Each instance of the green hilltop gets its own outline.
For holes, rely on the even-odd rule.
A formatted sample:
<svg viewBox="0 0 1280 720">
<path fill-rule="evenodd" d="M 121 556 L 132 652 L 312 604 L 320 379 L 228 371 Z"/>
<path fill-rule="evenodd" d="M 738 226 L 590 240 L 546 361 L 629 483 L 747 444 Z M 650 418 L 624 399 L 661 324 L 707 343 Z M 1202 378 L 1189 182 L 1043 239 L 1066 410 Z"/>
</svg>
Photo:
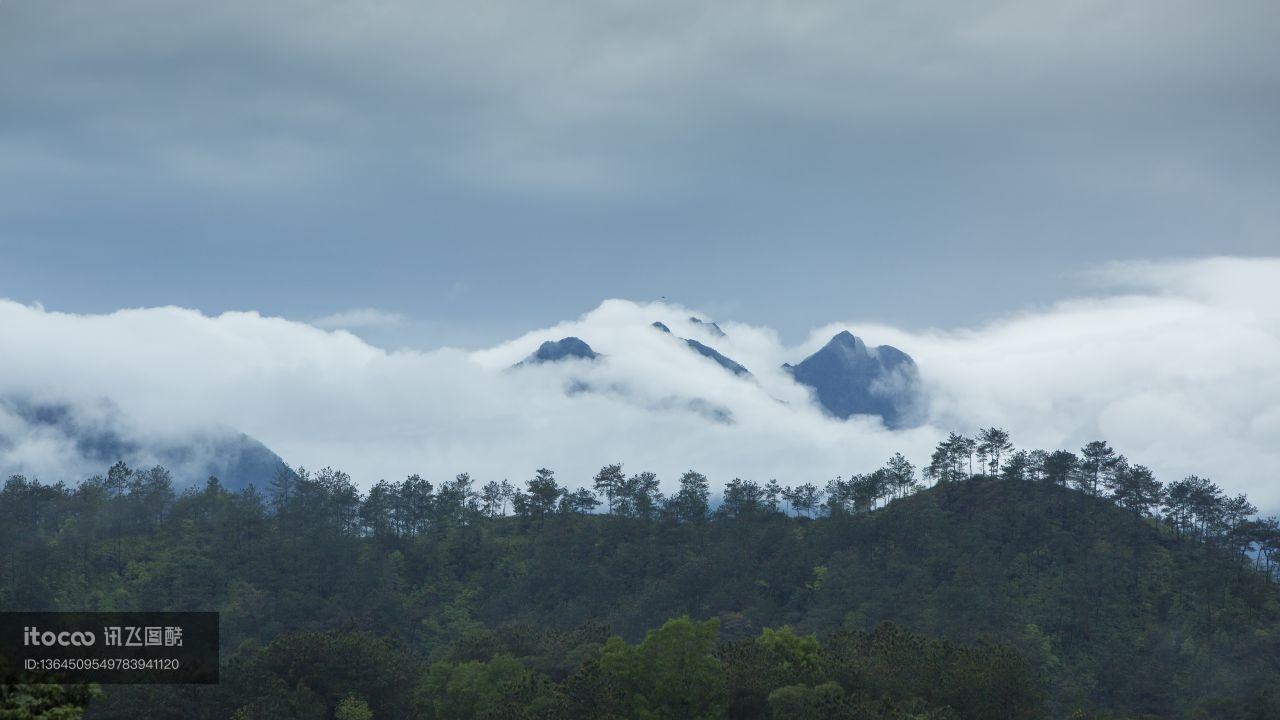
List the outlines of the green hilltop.
<svg viewBox="0 0 1280 720">
<path fill-rule="evenodd" d="M 423 717 L 1280 718 L 1280 597 L 1275 580 L 1276 527 L 1199 477 L 1162 485 L 1103 446 L 1075 459 L 1006 451 L 971 475 L 963 467 L 964 444 L 954 436 L 940 445 L 922 488 L 910 463 L 897 456 L 879 471 L 830 482 L 824 489 L 733 480 L 712 511 L 706 478 L 690 471 L 670 498 L 660 495 L 656 476 L 605 466 L 590 490 L 569 491 L 546 469 L 524 484 L 476 484 L 464 475 L 436 486 L 416 476 L 361 492 L 339 471 L 284 473 L 268 492 L 226 490 L 217 482 L 175 496 L 162 469 L 136 471 L 121 465 L 72 489 L 14 477 L 0 493 L 0 609 L 217 610 L 222 613 L 224 678 L 214 687 L 104 687 L 89 705 L 90 718 Z"/>
</svg>

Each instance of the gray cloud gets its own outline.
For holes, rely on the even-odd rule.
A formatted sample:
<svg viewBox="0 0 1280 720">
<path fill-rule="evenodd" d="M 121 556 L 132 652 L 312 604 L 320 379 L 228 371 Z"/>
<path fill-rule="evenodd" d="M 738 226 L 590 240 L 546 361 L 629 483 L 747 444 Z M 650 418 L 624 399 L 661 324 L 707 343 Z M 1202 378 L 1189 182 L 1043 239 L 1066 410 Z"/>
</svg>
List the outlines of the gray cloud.
<svg viewBox="0 0 1280 720">
<path fill-rule="evenodd" d="M 1115 258 L 1269 252 L 1280 229 L 1280 132 L 1273 120 L 1280 114 L 1280 14 L 1265 0 L 1208 5 L 1188 0 L 1111 3 L 923 2 L 597 3 L 225 2 L 212 5 L 134 0 L 56 4 L 11 0 L 0 7 L 0 243 L 7 261 L 0 274 L 5 294 L 81 310 L 176 303 L 214 311 L 246 307 L 303 318 L 370 304 L 451 322 L 457 338 L 496 337 L 611 295 L 678 297 L 702 307 L 740 306 L 790 334 L 810 318 L 862 308 L 916 326 L 973 322 L 1025 302 L 1047 302 L 1068 292 L 1062 273 Z M 548 289 L 529 269 L 550 263 L 577 280 Z M 461 279 L 473 284 L 478 302 L 458 303 L 448 288 Z M 777 289 L 741 284 L 776 271 Z"/>
<path fill-rule="evenodd" d="M 5 139 L 24 150 L 13 163 L 57 177 L 72 173 L 244 190 L 337 182 L 374 164 L 400 164 L 402 172 L 502 191 L 643 196 L 716 192 L 695 167 L 746 140 L 805 129 L 838 144 L 915 143 L 928 150 L 961 153 L 974 142 L 973 163 L 1005 165 L 998 154 L 1014 152 L 1021 172 L 1051 172 L 1038 164 L 1071 158 L 1086 178 L 1104 163 L 1117 182 L 1176 193 L 1231 164 L 1256 165 L 1258 150 L 1269 154 L 1278 64 L 1273 39 L 1280 23 L 1271 3 L 1246 1 L 1209 9 L 1201 3 L 1142 1 L 1119 7 L 1095 2 L 729 3 L 438 3 L 227 2 L 215 6 L 126 0 L 59 6 L 27 1 L 5 4 Z M 787 150 L 811 158 L 825 143 L 792 143 Z M 779 162 L 767 146 L 749 164 Z M 932 160 L 899 152 L 908 162 L 926 164 Z M 1069 184 L 1073 168 L 1051 173 Z M 684 160 L 681 150 L 702 149 Z"/>
</svg>

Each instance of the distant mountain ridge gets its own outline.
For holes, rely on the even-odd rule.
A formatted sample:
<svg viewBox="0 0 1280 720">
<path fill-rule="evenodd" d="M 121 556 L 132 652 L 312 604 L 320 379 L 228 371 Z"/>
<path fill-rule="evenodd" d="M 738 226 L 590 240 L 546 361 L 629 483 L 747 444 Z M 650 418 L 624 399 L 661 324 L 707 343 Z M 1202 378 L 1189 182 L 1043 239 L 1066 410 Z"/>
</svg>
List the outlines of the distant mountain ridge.
<svg viewBox="0 0 1280 720">
<path fill-rule="evenodd" d="M 888 428 L 896 429 L 916 426 L 922 421 L 924 404 L 919 369 L 911 357 L 897 348 L 887 345 L 868 347 L 863 340 L 846 330 L 835 334 L 827 344 L 795 365 L 784 363 L 783 368 L 796 382 L 809 388 L 815 402 L 827 415 L 844 420 L 856 415 L 878 416 Z M 519 367 L 579 359 L 593 360 L 602 357 L 584 340 L 573 335 L 556 341 L 544 341 L 538 349 L 513 367 Z M 678 336 L 663 321 L 653 321 L 651 327 L 682 342 L 692 351 L 711 360 L 735 376 L 750 378 L 752 374 L 747 367 L 704 342 Z M 728 337 L 718 324 L 695 317 L 688 317 L 696 330 L 717 338 Z M 572 386 L 576 393 L 588 390 L 590 384 L 579 381 Z"/>
</svg>

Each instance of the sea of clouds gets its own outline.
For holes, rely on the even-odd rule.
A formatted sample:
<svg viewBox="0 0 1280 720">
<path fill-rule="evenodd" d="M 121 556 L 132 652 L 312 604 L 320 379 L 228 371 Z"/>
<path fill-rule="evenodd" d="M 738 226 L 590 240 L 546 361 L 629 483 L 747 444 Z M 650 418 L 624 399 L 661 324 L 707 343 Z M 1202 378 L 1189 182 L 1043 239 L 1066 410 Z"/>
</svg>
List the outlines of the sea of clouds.
<svg viewBox="0 0 1280 720">
<path fill-rule="evenodd" d="M 293 465 L 341 467 L 363 485 L 416 472 L 435 480 L 465 471 L 477 478 L 523 480 L 539 467 L 553 467 L 565 484 L 582 485 L 603 463 L 624 462 L 628 471 L 654 470 L 669 489 L 680 472 L 695 467 L 719 485 L 735 476 L 800 484 L 870 470 L 898 450 L 921 465 L 944 434 L 998 424 L 1009 429 L 1020 448 L 1074 448 L 1101 437 L 1167 481 L 1191 473 L 1209 476 L 1231 492 L 1247 492 L 1264 510 L 1280 510 L 1280 259 L 1215 259 L 1117 264 L 1098 270 L 1092 295 L 1020 312 L 973 328 L 909 331 L 855 319 L 822 325 L 799 346 L 786 346 L 772 329 L 715 317 L 728 335 L 716 338 L 687 318 L 700 312 L 673 304 L 607 300 L 585 315 L 482 350 L 387 351 L 349 332 L 246 311 L 210 316 L 182 307 L 126 309 L 106 314 L 71 314 L 0 299 L 0 396 L 70 404 L 90 422 L 116 422 L 122 435 L 171 443 L 207 436 L 211 428 L 232 427 L 260 439 Z M 802 359 L 844 328 L 873 345 L 890 343 L 916 358 L 928 396 L 927 423 L 915 429 L 888 431 L 873 417 L 839 421 L 825 416 L 779 366 Z M 91 467 L 72 445 L 0 408 L 0 470 L 71 482 L 103 468 Z M 572 335 L 585 339 L 604 358 L 510 369 L 543 341 Z M 649 324 L 661 320 L 678 336 L 698 339 L 746 366 L 753 376 L 739 379 Z"/>
</svg>

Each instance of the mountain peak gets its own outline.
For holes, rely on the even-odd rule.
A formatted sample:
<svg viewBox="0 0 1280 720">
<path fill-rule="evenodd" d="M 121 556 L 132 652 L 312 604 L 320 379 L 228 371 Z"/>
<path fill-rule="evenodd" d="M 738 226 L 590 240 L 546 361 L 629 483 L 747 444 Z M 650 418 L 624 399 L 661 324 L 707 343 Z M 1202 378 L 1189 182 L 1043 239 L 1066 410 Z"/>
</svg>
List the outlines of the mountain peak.
<svg viewBox="0 0 1280 720">
<path fill-rule="evenodd" d="M 594 360 L 600 356 L 586 342 L 577 337 L 569 336 L 556 341 L 547 341 L 542 343 L 536 351 L 516 365 L 516 367 L 570 359 L 583 359 Z"/>
<path fill-rule="evenodd" d="M 846 329 L 834 335 L 822 348 L 794 366 L 783 365 L 796 381 L 811 388 L 818 403 L 831 415 L 843 419 L 856 414 L 879 415 L 890 428 L 907 427 L 916 423 L 920 398 L 919 373 L 913 360 L 903 352 L 890 346 L 867 347 L 862 340 Z"/>
<path fill-rule="evenodd" d="M 867 349 L 865 343 L 858 337 L 854 335 L 848 330 L 843 330 L 833 336 L 824 347 L 823 350 L 829 349 L 843 349 L 856 352 L 867 353 Z"/>
</svg>

